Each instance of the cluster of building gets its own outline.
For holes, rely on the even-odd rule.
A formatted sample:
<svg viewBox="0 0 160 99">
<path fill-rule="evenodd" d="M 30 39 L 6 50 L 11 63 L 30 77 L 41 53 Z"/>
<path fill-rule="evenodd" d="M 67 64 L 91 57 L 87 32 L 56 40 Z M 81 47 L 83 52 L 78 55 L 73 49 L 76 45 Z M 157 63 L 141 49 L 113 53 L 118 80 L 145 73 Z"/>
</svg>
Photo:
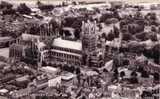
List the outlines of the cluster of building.
<svg viewBox="0 0 160 99">
<path fill-rule="evenodd" d="M 29 15 L 24 14 L 20 15 L 23 20 L 22 24 L 23 24 L 25 31 L 19 34 L 16 32 L 14 38 L 12 33 L 19 29 L 17 26 L 16 22 L 21 22 L 17 19 L 9 24 L 10 23 L 5 23 L 5 27 L 10 31 L 12 38 L 5 37 L 1 42 L 6 42 L 6 38 L 9 49 L 9 57 L 7 61 L 3 61 L 0 65 L 0 99 L 52 99 L 159 99 L 160 81 L 159 76 L 160 78 L 160 37 L 160 21 L 158 13 L 157 15 L 157 10 L 149 9 L 150 12 L 140 5 L 124 5 L 124 3 L 119 1 L 115 2 L 111 1 L 109 6 L 106 4 L 97 4 L 96 6 L 93 4 L 78 4 L 80 5 L 73 4 L 66 6 L 56 7 L 51 11 L 42 11 L 38 8 L 31 8 L 31 14 Z M 1 56 L 0 59 L 2 61 Z"/>
<path fill-rule="evenodd" d="M 23 56 L 24 58 L 27 56 L 25 51 L 28 51 L 24 49 L 30 48 L 38 53 L 36 59 L 39 66 L 43 66 L 43 64 L 49 65 L 50 64 L 54 65 L 55 64 L 63 64 L 65 63 L 71 65 L 79 66 L 83 65 L 90 64 L 97 66 L 97 67 L 103 64 L 104 63 L 103 60 L 100 60 L 100 57 L 104 58 L 105 47 L 102 48 L 97 51 L 98 48 L 97 47 L 96 22 L 92 22 L 88 21 L 89 22 L 83 22 L 82 28 L 81 39 L 78 41 L 74 41 L 63 39 L 63 38 L 59 36 L 58 32 L 56 33 L 53 32 L 55 31 L 46 32 L 50 30 L 50 26 L 48 25 L 47 29 L 45 33 L 42 32 L 43 30 L 40 31 L 39 35 L 34 35 L 26 33 L 22 34 L 17 40 L 16 43 L 10 46 L 10 58 L 15 59 L 22 59 Z M 87 62 L 86 64 L 84 64 L 82 57 L 86 57 Z M 90 63 L 88 63 L 90 61 L 87 60 L 91 60 Z"/>
</svg>

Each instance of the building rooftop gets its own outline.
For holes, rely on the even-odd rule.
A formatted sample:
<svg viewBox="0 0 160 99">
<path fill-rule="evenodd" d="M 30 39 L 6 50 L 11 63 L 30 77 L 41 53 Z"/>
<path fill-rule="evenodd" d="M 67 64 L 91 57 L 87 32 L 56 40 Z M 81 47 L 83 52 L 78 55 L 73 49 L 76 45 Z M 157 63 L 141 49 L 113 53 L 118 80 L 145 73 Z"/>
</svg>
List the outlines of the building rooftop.
<svg viewBox="0 0 160 99">
<path fill-rule="evenodd" d="M 27 75 L 20 77 L 16 79 L 16 81 L 21 82 L 29 80 L 29 76 Z"/>
<path fill-rule="evenodd" d="M 0 37 L 0 42 L 4 42 L 12 40 L 12 38 L 7 36 L 8 37 Z"/>
<path fill-rule="evenodd" d="M 57 77 L 48 81 L 48 86 L 50 87 L 54 87 L 58 84 L 61 84 L 61 78 L 63 77 L 60 76 L 58 77 Z"/>
<path fill-rule="evenodd" d="M 23 89 L 21 89 L 12 93 L 12 96 L 16 98 L 28 95 L 31 93 L 31 90 L 27 88 Z"/>
<path fill-rule="evenodd" d="M 106 62 L 104 67 L 100 68 L 103 69 L 108 69 L 106 70 L 111 71 L 113 67 L 112 68 L 113 64 L 113 60 L 109 60 L 111 61 Z"/>
<path fill-rule="evenodd" d="M 7 93 L 9 91 L 6 89 L 0 89 L 0 93 Z M 0 98 L 1 99 L 1 96 Z"/>
<path fill-rule="evenodd" d="M 22 34 L 22 39 L 25 40 L 26 40 L 39 39 L 40 36 L 36 35 L 28 34 Z"/>
<path fill-rule="evenodd" d="M 81 52 L 82 48 L 82 43 L 80 42 L 73 41 L 65 40 L 61 39 L 63 38 L 58 38 L 54 39 L 53 45 L 56 46 L 64 48 L 72 49 L 76 50 L 80 50 Z"/>
<path fill-rule="evenodd" d="M 38 45 L 37 45 L 39 50 L 42 48 L 46 46 L 47 45 L 43 42 L 39 42 Z"/>
<path fill-rule="evenodd" d="M 58 69 L 54 68 L 55 67 L 45 66 L 47 67 L 42 67 L 41 70 L 46 72 L 53 73 L 53 74 L 57 73 Z"/>
</svg>

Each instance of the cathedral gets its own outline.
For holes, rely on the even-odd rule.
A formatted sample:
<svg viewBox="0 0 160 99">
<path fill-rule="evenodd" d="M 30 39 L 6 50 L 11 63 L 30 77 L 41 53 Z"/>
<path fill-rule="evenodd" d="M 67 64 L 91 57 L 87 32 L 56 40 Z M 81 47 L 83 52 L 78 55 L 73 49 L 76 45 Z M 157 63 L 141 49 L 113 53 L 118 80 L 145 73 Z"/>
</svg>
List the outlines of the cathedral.
<svg viewBox="0 0 160 99">
<path fill-rule="evenodd" d="M 10 48 L 10 58 L 13 59 L 28 59 L 35 60 L 40 67 L 42 66 L 46 66 L 50 65 L 52 66 L 60 64 L 66 64 L 76 66 L 86 65 L 91 66 L 98 66 L 102 65 L 103 61 L 102 60 L 103 51 L 99 51 L 97 48 L 97 44 L 96 27 L 96 22 L 92 22 L 88 21 L 86 22 L 82 22 L 82 26 L 81 39 L 78 41 L 74 41 L 66 40 L 60 37 L 58 31 L 56 33 L 52 31 L 53 29 L 52 30 L 53 27 L 49 24 L 44 24 L 40 29 L 40 33 L 36 34 L 38 35 L 33 34 L 25 33 L 21 35 L 22 36 L 18 38 L 16 43 L 11 45 Z"/>
</svg>

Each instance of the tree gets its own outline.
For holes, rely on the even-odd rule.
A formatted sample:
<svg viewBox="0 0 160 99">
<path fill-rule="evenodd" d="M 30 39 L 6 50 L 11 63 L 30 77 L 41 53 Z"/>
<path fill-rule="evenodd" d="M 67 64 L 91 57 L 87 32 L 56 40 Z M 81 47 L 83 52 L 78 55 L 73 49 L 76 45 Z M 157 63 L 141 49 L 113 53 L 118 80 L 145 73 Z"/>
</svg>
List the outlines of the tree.
<svg viewBox="0 0 160 99">
<path fill-rule="evenodd" d="M 156 26 L 152 26 L 151 29 L 152 32 L 157 32 Z"/>
<path fill-rule="evenodd" d="M 125 66 L 129 65 L 130 63 L 131 62 L 127 59 L 123 59 L 125 60 L 121 60 L 124 62 L 121 63 Z"/>
<path fill-rule="evenodd" d="M 153 97 L 153 94 L 151 92 L 144 90 L 141 96 L 143 98 L 141 99 L 145 99 L 147 97 Z"/>
<path fill-rule="evenodd" d="M 3 1 L 1 1 L 0 8 L 1 9 L 8 8 L 6 9 L 10 9 L 14 6 L 13 5 L 7 2 Z"/>
<path fill-rule="evenodd" d="M 114 41 L 115 35 L 112 30 L 111 30 L 107 37 L 106 36 L 106 40 L 112 41 L 113 39 Z"/>
<path fill-rule="evenodd" d="M 50 37 L 47 37 L 49 38 L 45 39 L 44 43 L 46 44 L 46 47 L 48 51 L 48 59 L 47 57 L 49 64 L 53 64 L 51 62 L 53 57 L 52 54 L 52 49 L 54 38 Z M 48 65 L 48 64 L 47 63 L 47 65 Z"/>
<path fill-rule="evenodd" d="M 28 30 L 29 34 L 38 35 L 36 34 L 40 32 L 40 27 L 37 26 L 39 25 L 32 25 L 27 27 L 29 31 Z"/>
<path fill-rule="evenodd" d="M 139 83 L 138 82 L 138 79 L 136 78 L 130 78 L 130 83 L 135 84 Z"/>
<path fill-rule="evenodd" d="M 141 32 L 143 33 L 139 33 L 135 34 L 135 37 L 140 40 L 143 41 L 145 41 L 149 39 L 149 36 L 147 32 Z"/>
<path fill-rule="evenodd" d="M 76 39 L 80 39 L 80 31 L 76 29 L 74 33 L 74 35 Z"/>
<path fill-rule="evenodd" d="M 29 15 L 31 13 L 31 9 L 24 3 L 22 3 L 17 7 L 17 11 L 21 14 L 25 14 Z"/>
<path fill-rule="evenodd" d="M 137 77 L 137 74 L 134 70 L 131 74 L 131 77 Z"/>
<path fill-rule="evenodd" d="M 124 58 L 123 54 L 124 53 L 120 54 L 116 55 L 118 54 L 114 55 L 113 60 L 114 69 L 115 68 L 117 68 L 123 65 L 122 62 Z"/>
<path fill-rule="evenodd" d="M 137 84 L 138 83 L 137 74 L 134 70 L 131 74 L 130 83 L 135 84 Z"/>
<path fill-rule="evenodd" d="M 157 32 L 160 33 L 160 28 L 159 26 Z"/>
<path fill-rule="evenodd" d="M 100 19 L 100 22 L 105 22 L 107 20 L 105 19 L 113 18 L 113 14 L 111 13 L 105 13 L 104 15 L 103 13 Z"/>
<path fill-rule="evenodd" d="M 139 19 L 143 19 L 143 16 L 141 12 L 139 11 L 138 10 L 134 16 L 134 19 L 139 20 Z"/>
<path fill-rule="evenodd" d="M 152 32 L 149 36 L 149 38 L 153 41 L 158 41 L 157 35 L 156 32 Z"/>
<path fill-rule="evenodd" d="M 119 30 L 114 24 L 113 29 L 116 39 L 117 38 L 119 37 Z"/>
<path fill-rule="evenodd" d="M 24 23 L 12 24 L 11 22 L 7 23 L 9 22 L 5 23 L 5 24 L 2 30 L 3 32 L 2 33 L 6 36 L 10 36 L 14 38 L 15 38 L 21 35 L 21 32 L 22 34 L 25 30 L 25 28 Z"/>
<path fill-rule="evenodd" d="M 35 50 L 30 47 L 31 48 L 26 48 L 25 51 L 27 53 L 25 53 L 28 58 L 33 59 L 37 58 L 38 54 L 36 50 Z"/>
<path fill-rule="evenodd" d="M 109 18 L 111 19 L 106 19 L 105 22 L 106 25 L 112 24 L 113 22 L 113 24 L 118 22 L 118 19 L 114 18 Z"/>
<path fill-rule="evenodd" d="M 102 38 L 106 39 L 107 35 L 106 37 L 106 33 L 102 33 L 101 37 L 102 35 Z"/>
<path fill-rule="evenodd" d="M 75 70 L 77 75 L 79 75 L 81 72 L 81 70 L 78 66 Z"/>
<path fill-rule="evenodd" d="M 86 53 L 83 53 L 82 60 L 82 64 L 85 65 L 87 64 L 87 60 L 88 56 Z"/>
<path fill-rule="evenodd" d="M 29 64 L 36 65 L 37 64 L 37 60 L 38 54 L 37 50 L 34 49 L 30 47 L 29 47 L 25 49 L 25 53 L 26 57 L 22 57 L 21 60 L 21 61 L 25 61 L 24 62 Z"/>
<path fill-rule="evenodd" d="M 141 72 L 141 77 L 148 78 L 149 76 L 148 72 L 144 70 L 144 71 Z"/>
<path fill-rule="evenodd" d="M 125 20 L 121 20 L 120 23 L 120 29 L 123 29 L 126 24 L 127 26 L 128 22 L 125 18 Z"/>
<path fill-rule="evenodd" d="M 103 29 L 102 24 L 98 24 L 97 27 L 99 28 L 99 32 L 100 31 Z"/>
<path fill-rule="evenodd" d="M 139 66 L 137 70 L 137 72 L 141 72 L 144 71 L 144 67 L 140 66 Z"/>
<path fill-rule="evenodd" d="M 81 28 L 82 24 L 82 20 L 75 20 L 77 21 L 73 22 L 74 23 L 70 26 L 75 29 L 74 36 L 77 38 L 75 39 L 80 39 Z"/>
<path fill-rule="evenodd" d="M 0 56 L 0 61 L 5 62 L 6 63 L 8 59 L 6 57 L 2 56 Z"/>
<path fill-rule="evenodd" d="M 160 64 L 160 60 L 159 62 L 160 58 L 160 50 L 159 50 L 160 48 L 160 44 L 156 44 L 152 49 L 153 54 L 152 52 L 154 61 L 156 64 Z"/>
<path fill-rule="evenodd" d="M 81 29 L 82 24 L 82 20 L 83 21 L 85 20 L 82 18 L 78 19 L 77 17 L 73 22 L 71 26 L 72 27 L 76 29 Z"/>
<path fill-rule="evenodd" d="M 154 80 L 155 82 L 160 80 L 160 74 L 158 73 L 154 73 L 153 76 L 154 76 Z"/>
<path fill-rule="evenodd" d="M 12 10 L 13 5 L 7 2 L 3 1 L 2 1 L 0 5 L 0 9 L 2 9 L 3 16 L 4 15 L 12 15 L 16 13 L 16 12 L 13 8 Z"/>
<path fill-rule="evenodd" d="M 128 29 L 129 33 L 134 34 L 139 33 L 144 31 L 144 25 L 135 23 L 132 23 L 128 25 Z"/>
<path fill-rule="evenodd" d="M 41 4 L 43 5 L 39 5 L 38 8 L 42 11 L 52 11 L 54 8 L 54 6 L 50 4 L 48 5 L 47 5 Z"/>
<path fill-rule="evenodd" d="M 2 14 L 3 12 L 3 15 L 12 15 L 16 14 L 16 11 L 13 9 L 7 9 L 3 10 Z"/>
<path fill-rule="evenodd" d="M 70 32 L 71 31 L 66 30 L 68 31 L 64 31 L 65 36 L 68 37 L 72 35 Z"/>
<path fill-rule="evenodd" d="M 73 5 L 77 5 L 77 2 L 75 1 L 72 2 Z"/>
<path fill-rule="evenodd" d="M 38 7 L 44 5 L 38 0 L 36 4 L 37 4 Z"/>
<path fill-rule="evenodd" d="M 54 32 L 57 28 L 59 30 L 61 27 L 61 20 L 55 19 L 57 18 L 52 18 L 50 22 L 49 21 L 50 26 L 51 24 Z"/>
<path fill-rule="evenodd" d="M 68 17 L 64 19 L 63 22 L 63 26 L 66 27 L 74 27 L 73 24 L 73 23 L 76 24 L 74 23 L 77 19 L 73 17 Z"/>
<path fill-rule="evenodd" d="M 116 69 L 114 69 L 113 79 L 116 80 L 118 79 L 118 75 L 119 75 L 117 67 Z"/>
<path fill-rule="evenodd" d="M 151 13 L 150 15 L 150 19 L 153 20 L 157 20 L 157 17 L 156 13 Z"/>
<path fill-rule="evenodd" d="M 123 34 L 122 38 L 123 36 L 122 40 L 126 41 L 133 40 L 134 39 L 132 35 L 133 34 L 127 33 L 123 33 L 122 36 Z"/>
<path fill-rule="evenodd" d="M 114 10 L 113 13 L 114 18 L 120 19 L 120 18 L 119 14 L 117 10 Z"/>
<path fill-rule="evenodd" d="M 54 38 L 50 37 L 52 38 L 49 38 L 45 39 L 44 43 L 47 45 L 48 50 L 51 50 L 53 44 Z"/>
<path fill-rule="evenodd" d="M 123 71 L 121 73 L 120 71 L 120 76 L 123 80 L 124 75 L 125 77 L 125 72 Z"/>
</svg>

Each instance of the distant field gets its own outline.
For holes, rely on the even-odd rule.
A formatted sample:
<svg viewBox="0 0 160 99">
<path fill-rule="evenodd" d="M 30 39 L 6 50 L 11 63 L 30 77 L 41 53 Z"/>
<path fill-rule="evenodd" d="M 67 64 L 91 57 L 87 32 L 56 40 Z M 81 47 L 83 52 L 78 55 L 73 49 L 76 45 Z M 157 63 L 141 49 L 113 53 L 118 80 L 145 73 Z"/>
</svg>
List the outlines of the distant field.
<svg viewBox="0 0 160 99">
<path fill-rule="evenodd" d="M 5 0 L 0 0 L 1 1 L 6 1 L 11 3 L 15 5 L 15 6 L 20 4 L 21 3 L 26 3 L 28 6 L 33 7 L 34 7 L 36 3 L 38 0 Z M 39 0 L 40 1 L 43 3 L 48 4 L 57 4 L 55 5 L 60 4 L 62 4 L 63 1 L 84 1 L 91 2 L 98 1 L 102 1 L 106 2 L 106 0 Z"/>
<path fill-rule="evenodd" d="M 93 1 L 91 2 L 98 1 L 103 1 L 107 2 L 112 1 L 122 1 L 130 3 L 145 3 L 143 2 L 150 3 L 157 3 L 155 2 L 160 3 L 160 0 L 39 0 L 40 1 L 45 3 L 49 3 L 54 4 L 61 3 L 63 1 L 89 1 L 87 2 Z M 16 4 L 25 2 L 25 3 L 29 4 L 33 4 L 32 5 L 36 3 L 38 0 L 4 0 L 0 0 L 1 1 L 6 1 L 11 2 Z"/>
<path fill-rule="evenodd" d="M 60 4 L 62 4 L 62 1 L 85 1 L 89 2 L 102 1 L 106 2 L 115 1 L 123 1 L 131 4 L 146 3 L 160 3 L 160 0 L 39 0 L 40 1 L 46 4 L 57 4 L 55 5 Z M 1 1 L 6 1 L 11 3 L 15 5 L 16 6 L 20 4 L 21 3 L 25 3 L 29 6 L 31 7 L 35 7 L 35 5 L 38 0 L 4 0 L 0 0 Z"/>
</svg>

